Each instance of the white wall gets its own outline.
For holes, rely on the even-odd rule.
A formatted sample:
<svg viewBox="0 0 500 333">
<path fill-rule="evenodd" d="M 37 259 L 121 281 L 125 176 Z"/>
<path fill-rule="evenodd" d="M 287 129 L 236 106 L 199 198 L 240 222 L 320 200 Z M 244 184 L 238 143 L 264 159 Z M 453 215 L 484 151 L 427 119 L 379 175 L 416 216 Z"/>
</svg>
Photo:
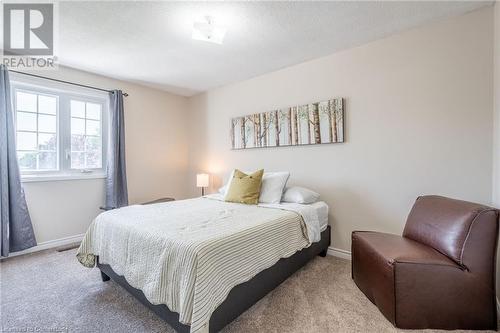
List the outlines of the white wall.
<svg viewBox="0 0 500 333">
<path fill-rule="evenodd" d="M 126 153 L 129 199 L 130 203 L 139 203 L 167 196 L 171 196 L 180 199 L 185 198 L 187 194 L 186 180 L 188 163 L 187 124 L 187 99 L 158 90 L 63 67 L 56 71 L 43 71 L 42 75 L 109 89 L 121 89 L 130 95 L 124 99 Z M 104 179 L 57 181 L 43 182 L 23 183 L 38 244 L 84 233 L 94 217 L 100 212 L 98 207 L 104 205 Z"/>
<path fill-rule="evenodd" d="M 494 8 L 494 86 L 494 132 L 493 136 L 494 140 L 493 145 L 493 165 L 492 198 L 493 204 L 498 208 L 500 208 L 500 2 L 496 1 Z M 497 296 L 497 301 L 500 294 L 500 248 L 498 248 L 497 255 L 497 272 L 496 276 Z"/>
<path fill-rule="evenodd" d="M 333 247 L 350 251 L 350 236 L 352 230 L 376 230 L 393 233 L 401 233 L 408 213 L 416 197 L 422 194 L 439 194 L 484 203 L 490 203 L 492 194 L 493 72 L 493 11 L 491 7 L 462 16 L 432 24 L 359 47 L 207 92 L 190 99 L 190 115 L 193 128 L 190 154 L 191 168 L 189 179 L 192 190 L 195 172 L 206 171 L 215 175 L 215 187 L 220 186 L 220 177 L 236 167 L 244 169 L 289 170 L 291 175 L 290 183 L 303 185 L 318 191 L 329 205 Z M 341 144 L 230 151 L 229 118 L 289 106 L 324 100 L 336 96 L 346 98 L 346 143 Z"/>
<path fill-rule="evenodd" d="M 494 8 L 494 102 L 494 136 L 493 157 L 494 161 L 493 178 L 493 200 L 494 204 L 500 207 L 500 2 L 496 1 Z"/>
<path fill-rule="evenodd" d="M 104 179 L 90 179 L 88 180 L 37 182 L 23 183 L 30 214 L 32 221 L 37 243 L 43 245 L 43 243 L 69 238 L 83 234 L 90 223 L 99 213 L 99 206 L 103 206 L 104 200 Z"/>
</svg>

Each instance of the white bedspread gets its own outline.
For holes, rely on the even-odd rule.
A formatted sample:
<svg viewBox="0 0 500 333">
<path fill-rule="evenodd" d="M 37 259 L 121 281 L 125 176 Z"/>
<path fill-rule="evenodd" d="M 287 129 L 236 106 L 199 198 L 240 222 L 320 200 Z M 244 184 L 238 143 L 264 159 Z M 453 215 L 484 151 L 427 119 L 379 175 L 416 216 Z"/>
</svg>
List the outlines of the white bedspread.
<svg viewBox="0 0 500 333">
<path fill-rule="evenodd" d="M 293 203 L 281 203 L 277 204 L 259 204 L 260 207 L 272 208 L 295 212 L 301 215 L 306 225 L 307 230 L 308 238 L 311 243 L 317 242 L 321 239 L 320 222 L 317 209 L 314 208 L 310 205 L 299 204 Z"/>
<path fill-rule="evenodd" d="M 321 225 L 323 224 L 318 213 L 318 206 L 326 207 L 326 214 L 328 214 L 328 206 L 323 202 L 318 202 L 314 204 L 302 204 L 282 202 L 277 204 L 271 204 L 259 203 L 258 206 L 261 207 L 278 209 L 296 212 L 301 215 L 307 228 L 308 238 L 311 243 L 318 242 L 321 238 Z M 206 195 L 205 198 L 221 201 L 223 201 L 225 197 L 221 194 L 217 193 L 215 194 Z"/>
<path fill-rule="evenodd" d="M 232 288 L 249 280 L 261 271 L 274 265 L 280 258 L 289 257 L 299 250 L 310 245 L 311 241 L 319 240 L 319 225 L 314 223 L 315 218 L 305 209 L 290 205 L 284 205 L 266 207 L 229 203 L 202 198 L 156 204 L 125 207 L 100 214 L 90 226 L 77 253 L 78 260 L 87 267 L 95 266 L 95 256 L 99 256 L 99 262 L 110 265 L 117 274 L 124 276 L 130 285 L 143 291 L 147 299 L 154 304 L 166 304 L 171 311 L 179 312 L 179 322 L 191 325 L 191 332 L 207 332 L 211 314 L 225 299 Z"/>
</svg>

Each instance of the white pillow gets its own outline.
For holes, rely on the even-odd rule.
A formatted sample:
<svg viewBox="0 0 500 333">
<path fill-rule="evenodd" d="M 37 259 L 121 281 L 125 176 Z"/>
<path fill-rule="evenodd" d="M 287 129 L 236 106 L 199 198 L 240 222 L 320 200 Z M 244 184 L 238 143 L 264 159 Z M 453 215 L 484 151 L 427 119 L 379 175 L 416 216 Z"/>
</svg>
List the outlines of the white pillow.
<svg viewBox="0 0 500 333">
<path fill-rule="evenodd" d="M 270 172 L 268 173 L 264 173 L 262 181 L 261 191 L 260 193 L 259 202 L 264 203 L 280 203 L 285 187 L 290 175 L 289 172 Z"/>
<path fill-rule="evenodd" d="M 228 185 L 229 184 L 226 184 L 224 185 L 218 189 L 218 191 L 220 194 L 225 195 L 227 191 Z"/>
<path fill-rule="evenodd" d="M 264 203 L 280 203 L 283 192 L 290 175 L 289 172 L 265 172 L 263 176 L 260 195 L 259 202 Z M 233 177 L 234 169 L 230 175 L 228 183 L 219 189 L 219 193 L 226 195 L 228 187 Z M 252 172 L 243 171 L 244 173 L 248 174 Z"/>
<path fill-rule="evenodd" d="M 227 192 L 229 185 L 231 182 L 233 178 L 234 173 L 234 169 L 233 169 L 230 174 L 229 177 L 226 182 L 223 186 L 219 188 L 218 192 L 225 196 Z M 244 172 L 247 174 L 249 173 Z"/>
<path fill-rule="evenodd" d="M 287 202 L 303 204 L 310 204 L 318 201 L 320 196 L 319 194 L 311 190 L 301 187 L 295 186 L 293 187 L 289 187 L 285 189 L 282 198 L 282 202 Z"/>
</svg>

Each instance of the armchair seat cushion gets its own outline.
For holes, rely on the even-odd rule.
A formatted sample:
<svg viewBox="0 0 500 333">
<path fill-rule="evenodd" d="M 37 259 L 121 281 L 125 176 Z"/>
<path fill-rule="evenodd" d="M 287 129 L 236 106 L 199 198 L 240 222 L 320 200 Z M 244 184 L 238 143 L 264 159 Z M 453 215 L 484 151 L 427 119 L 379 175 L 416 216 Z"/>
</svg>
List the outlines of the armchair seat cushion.
<svg viewBox="0 0 500 333">
<path fill-rule="evenodd" d="M 432 248 L 407 238 L 402 237 L 398 235 L 376 232 L 364 231 L 355 231 L 352 236 L 353 240 L 363 246 L 365 250 L 373 255 L 372 258 L 391 265 L 395 262 L 407 262 L 424 263 L 442 265 L 447 265 L 459 267 L 456 263 L 444 255 Z"/>
</svg>

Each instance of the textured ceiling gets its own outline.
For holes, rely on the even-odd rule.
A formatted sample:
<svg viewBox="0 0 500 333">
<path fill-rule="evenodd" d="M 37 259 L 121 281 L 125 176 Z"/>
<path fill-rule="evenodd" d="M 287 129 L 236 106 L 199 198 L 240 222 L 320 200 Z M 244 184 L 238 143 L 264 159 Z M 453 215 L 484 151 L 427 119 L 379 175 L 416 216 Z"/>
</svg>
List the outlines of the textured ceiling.
<svg viewBox="0 0 500 333">
<path fill-rule="evenodd" d="M 345 2 L 59 2 L 59 45 L 58 57 L 63 65 L 155 87 L 175 93 L 189 96 L 201 91 L 249 78 L 381 38 L 431 21 L 464 13 L 494 3 L 477 1 L 466 2 L 452 1 L 437 2 L 427 1 L 405 2 L 365 2 L 349 1 Z M 219 45 L 191 39 L 192 25 L 194 21 L 206 15 L 212 15 L 217 22 L 228 27 L 224 43 Z"/>
</svg>

